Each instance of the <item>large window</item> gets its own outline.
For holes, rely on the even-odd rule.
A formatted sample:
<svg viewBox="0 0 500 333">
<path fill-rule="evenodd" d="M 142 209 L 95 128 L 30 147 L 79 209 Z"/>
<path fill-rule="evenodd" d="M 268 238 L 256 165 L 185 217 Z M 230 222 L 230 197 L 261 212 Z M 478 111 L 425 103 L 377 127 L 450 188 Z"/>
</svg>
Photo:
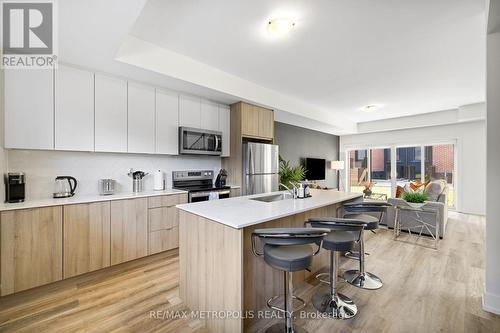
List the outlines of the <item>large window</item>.
<svg viewBox="0 0 500 333">
<path fill-rule="evenodd" d="M 421 164 L 421 146 L 416 146 L 414 147 L 400 147 L 396 148 L 396 175 L 397 185 L 404 187 L 408 182 L 422 181 Z"/>
<path fill-rule="evenodd" d="M 455 183 L 455 144 L 437 144 L 431 145 L 400 146 L 389 148 L 357 149 L 348 151 L 349 162 L 348 179 L 350 192 L 363 192 L 365 182 L 374 182 L 372 192 L 376 194 L 385 194 L 389 199 L 396 191 L 396 186 L 404 186 L 411 182 L 443 179 L 448 185 L 448 207 L 455 207 L 456 190 Z M 391 152 L 395 152 L 395 156 L 391 160 Z"/>
<path fill-rule="evenodd" d="M 455 153 L 453 144 L 441 145 L 425 146 L 425 171 L 426 179 L 436 180 L 441 179 L 445 181 L 448 185 L 448 204 L 451 208 L 455 206 L 455 185 L 454 187 L 455 177 L 454 173 L 455 167 Z"/>
<path fill-rule="evenodd" d="M 370 149 L 370 179 L 374 184 L 372 190 L 372 192 L 379 194 L 384 194 L 388 198 L 392 196 L 391 175 L 391 148 L 380 148 L 376 149 Z"/>
<path fill-rule="evenodd" d="M 350 192 L 362 193 L 364 188 L 363 183 L 369 180 L 368 169 L 368 150 L 353 150 L 349 152 L 349 176 Z"/>
</svg>

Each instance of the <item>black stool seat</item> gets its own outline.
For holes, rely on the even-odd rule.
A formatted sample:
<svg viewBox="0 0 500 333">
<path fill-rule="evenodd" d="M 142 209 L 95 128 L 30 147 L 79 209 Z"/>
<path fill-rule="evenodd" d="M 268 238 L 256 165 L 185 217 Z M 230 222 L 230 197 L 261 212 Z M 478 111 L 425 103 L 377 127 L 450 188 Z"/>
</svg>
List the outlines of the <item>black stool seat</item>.
<svg viewBox="0 0 500 333">
<path fill-rule="evenodd" d="M 355 243 L 360 240 L 363 230 L 366 225 L 363 221 L 349 218 L 323 217 L 318 218 L 310 218 L 304 225 L 310 225 L 314 228 L 327 228 L 331 231 L 323 238 L 323 248 L 330 251 L 330 274 L 322 273 L 316 276 L 321 282 L 321 276 L 329 275 L 329 288 L 321 288 L 314 294 L 312 299 L 314 307 L 320 312 L 331 318 L 338 319 L 346 319 L 354 317 L 357 312 L 357 307 L 350 298 L 337 292 L 337 279 L 339 263 L 339 251 L 350 251 Z"/>
<path fill-rule="evenodd" d="M 359 232 L 345 231 L 336 231 L 332 230 L 323 240 L 323 248 L 327 250 L 334 251 L 350 251 L 354 245 L 354 244 L 359 238 Z"/>
<path fill-rule="evenodd" d="M 308 269 L 312 262 L 312 257 L 318 254 L 321 248 L 324 236 L 329 232 L 329 229 L 295 228 L 269 228 L 254 230 L 251 236 L 252 246 L 252 251 L 255 256 L 263 256 L 264 261 L 272 267 L 278 269 L 283 272 L 284 302 L 284 308 L 278 307 L 275 303 L 279 296 L 273 296 L 267 302 L 268 307 L 283 314 L 284 318 L 284 322 L 279 322 L 269 327 L 266 332 L 270 333 L 279 332 L 283 332 L 308 333 L 304 329 L 298 326 L 294 328 L 294 312 L 304 307 L 306 303 L 298 297 L 293 295 L 293 272 Z M 257 238 L 263 245 L 262 253 L 257 250 Z M 294 309 L 293 299 L 303 303 L 300 307 Z M 315 245 L 316 249 L 315 251 L 311 245 Z M 263 288 L 266 286 L 259 286 Z"/>
<path fill-rule="evenodd" d="M 311 264 L 314 252 L 311 246 L 307 245 L 286 245 L 282 246 L 268 245 L 264 245 L 264 259 L 266 263 L 275 268 L 287 272 L 293 272 L 307 269 Z"/>
<path fill-rule="evenodd" d="M 366 223 L 366 228 L 365 226 L 364 230 L 374 230 L 378 229 L 379 225 L 379 218 L 375 217 L 371 215 L 358 213 L 347 213 L 343 216 L 350 219 L 360 220 Z"/>
<path fill-rule="evenodd" d="M 372 231 L 378 229 L 380 221 L 381 222 L 388 207 L 393 206 L 385 201 L 373 201 L 369 201 L 345 203 L 343 206 L 345 217 L 357 219 L 364 221 L 367 225 L 364 229 Z M 381 288 L 383 284 L 380 278 L 373 274 L 365 271 L 365 261 L 364 238 L 362 236 L 358 244 L 359 244 L 359 250 L 356 257 L 359 261 L 359 270 L 351 270 L 344 272 L 343 278 L 350 284 L 363 289 L 372 289 L 370 290 Z M 355 253 L 349 253 L 345 255 L 352 258 Z M 376 214 L 378 216 L 373 216 L 372 214 Z"/>
</svg>

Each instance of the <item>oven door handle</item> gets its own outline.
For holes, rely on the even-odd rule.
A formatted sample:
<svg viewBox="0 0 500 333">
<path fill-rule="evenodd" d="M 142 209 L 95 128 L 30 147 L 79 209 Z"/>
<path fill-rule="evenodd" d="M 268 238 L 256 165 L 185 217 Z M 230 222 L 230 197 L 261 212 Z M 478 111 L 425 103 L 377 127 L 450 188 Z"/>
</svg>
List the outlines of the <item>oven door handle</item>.
<svg viewBox="0 0 500 333">
<path fill-rule="evenodd" d="M 213 193 L 218 193 L 219 196 L 224 195 L 230 195 L 230 189 L 226 189 L 228 190 L 211 191 L 207 192 L 200 192 L 190 193 L 189 196 L 190 200 L 189 200 L 190 202 L 192 198 L 196 198 L 205 197 L 210 198 L 210 194 Z"/>
<path fill-rule="evenodd" d="M 192 193 L 189 195 L 193 198 L 205 197 L 206 196 L 208 197 L 210 194 L 210 192 L 195 192 L 197 193 Z"/>
</svg>

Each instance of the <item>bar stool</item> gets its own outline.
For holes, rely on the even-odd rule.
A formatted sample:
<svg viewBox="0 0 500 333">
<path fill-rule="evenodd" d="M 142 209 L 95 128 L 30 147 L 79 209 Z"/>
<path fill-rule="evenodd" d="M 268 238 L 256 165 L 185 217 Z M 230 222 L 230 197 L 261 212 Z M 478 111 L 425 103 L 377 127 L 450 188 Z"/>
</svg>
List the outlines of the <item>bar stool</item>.
<svg viewBox="0 0 500 333">
<path fill-rule="evenodd" d="M 359 220 L 366 223 L 364 230 L 369 230 L 373 232 L 379 227 L 379 223 L 381 222 L 388 207 L 393 206 L 386 202 L 366 201 L 368 202 L 361 202 L 347 203 L 343 205 L 344 217 L 347 218 Z M 383 284 L 382 280 L 377 276 L 369 272 L 365 272 L 365 261 L 364 236 L 362 236 L 359 242 L 359 252 L 357 260 L 359 260 L 359 270 L 349 270 L 344 273 L 343 278 L 349 283 L 359 288 L 373 290 L 381 288 Z M 380 213 L 379 218 L 366 213 Z"/>
<path fill-rule="evenodd" d="M 357 313 L 357 306 L 350 298 L 337 292 L 337 280 L 339 261 L 339 252 L 351 250 L 355 242 L 359 241 L 362 236 L 363 228 L 367 225 L 362 221 L 353 219 L 337 218 L 325 218 L 311 218 L 305 223 L 310 225 L 314 228 L 327 228 L 331 231 L 323 240 L 322 248 L 330 251 L 330 271 L 329 276 L 330 280 L 328 289 L 322 288 L 313 296 L 312 301 L 314 307 L 320 312 L 325 314 L 334 319 L 348 319 L 354 317 Z"/>
<path fill-rule="evenodd" d="M 299 300 L 302 304 L 296 311 L 305 306 L 305 301 L 293 295 L 293 291 L 292 272 L 308 269 L 307 268 L 311 265 L 312 257 L 319 253 L 323 239 L 328 233 L 329 229 L 296 228 L 270 228 L 266 229 L 256 229 L 252 234 L 252 250 L 255 256 L 263 256 L 266 263 L 274 268 L 281 270 L 284 274 L 284 308 L 278 307 L 272 304 L 279 296 L 271 297 L 267 302 L 267 306 L 272 309 L 282 312 L 285 316 L 285 321 L 271 326 L 265 332 L 307 333 L 306 330 L 300 327 L 294 327 L 293 318 L 294 310 L 293 305 L 293 299 Z M 261 253 L 256 248 L 256 240 L 258 237 L 264 245 Z M 316 244 L 318 248 L 314 251 L 310 244 Z"/>
</svg>

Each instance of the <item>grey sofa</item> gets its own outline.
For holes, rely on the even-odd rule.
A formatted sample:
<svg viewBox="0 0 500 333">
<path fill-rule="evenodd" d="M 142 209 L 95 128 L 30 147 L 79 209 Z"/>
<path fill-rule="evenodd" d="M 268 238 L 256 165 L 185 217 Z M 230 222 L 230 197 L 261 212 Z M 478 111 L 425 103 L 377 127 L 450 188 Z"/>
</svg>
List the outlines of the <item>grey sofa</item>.
<svg viewBox="0 0 500 333">
<path fill-rule="evenodd" d="M 448 198 L 448 186 L 445 186 L 442 192 L 438 196 L 436 201 L 426 201 L 423 208 L 436 209 L 439 211 L 439 237 L 444 238 L 448 216 L 448 206 L 447 202 Z M 399 198 L 389 198 L 388 201 L 393 206 L 388 209 L 384 219 L 385 224 L 390 228 L 394 228 L 396 206 L 410 206 L 407 202 Z M 402 227 L 410 225 L 411 226 L 416 224 L 413 219 L 409 214 L 413 214 L 414 213 L 405 212 L 402 216 Z M 435 222 L 433 219 L 434 215 L 428 214 L 421 214 L 422 219 L 429 223 L 434 224 Z M 422 234 L 428 234 L 425 229 Z M 413 231 L 418 229 L 412 229 Z"/>
</svg>

